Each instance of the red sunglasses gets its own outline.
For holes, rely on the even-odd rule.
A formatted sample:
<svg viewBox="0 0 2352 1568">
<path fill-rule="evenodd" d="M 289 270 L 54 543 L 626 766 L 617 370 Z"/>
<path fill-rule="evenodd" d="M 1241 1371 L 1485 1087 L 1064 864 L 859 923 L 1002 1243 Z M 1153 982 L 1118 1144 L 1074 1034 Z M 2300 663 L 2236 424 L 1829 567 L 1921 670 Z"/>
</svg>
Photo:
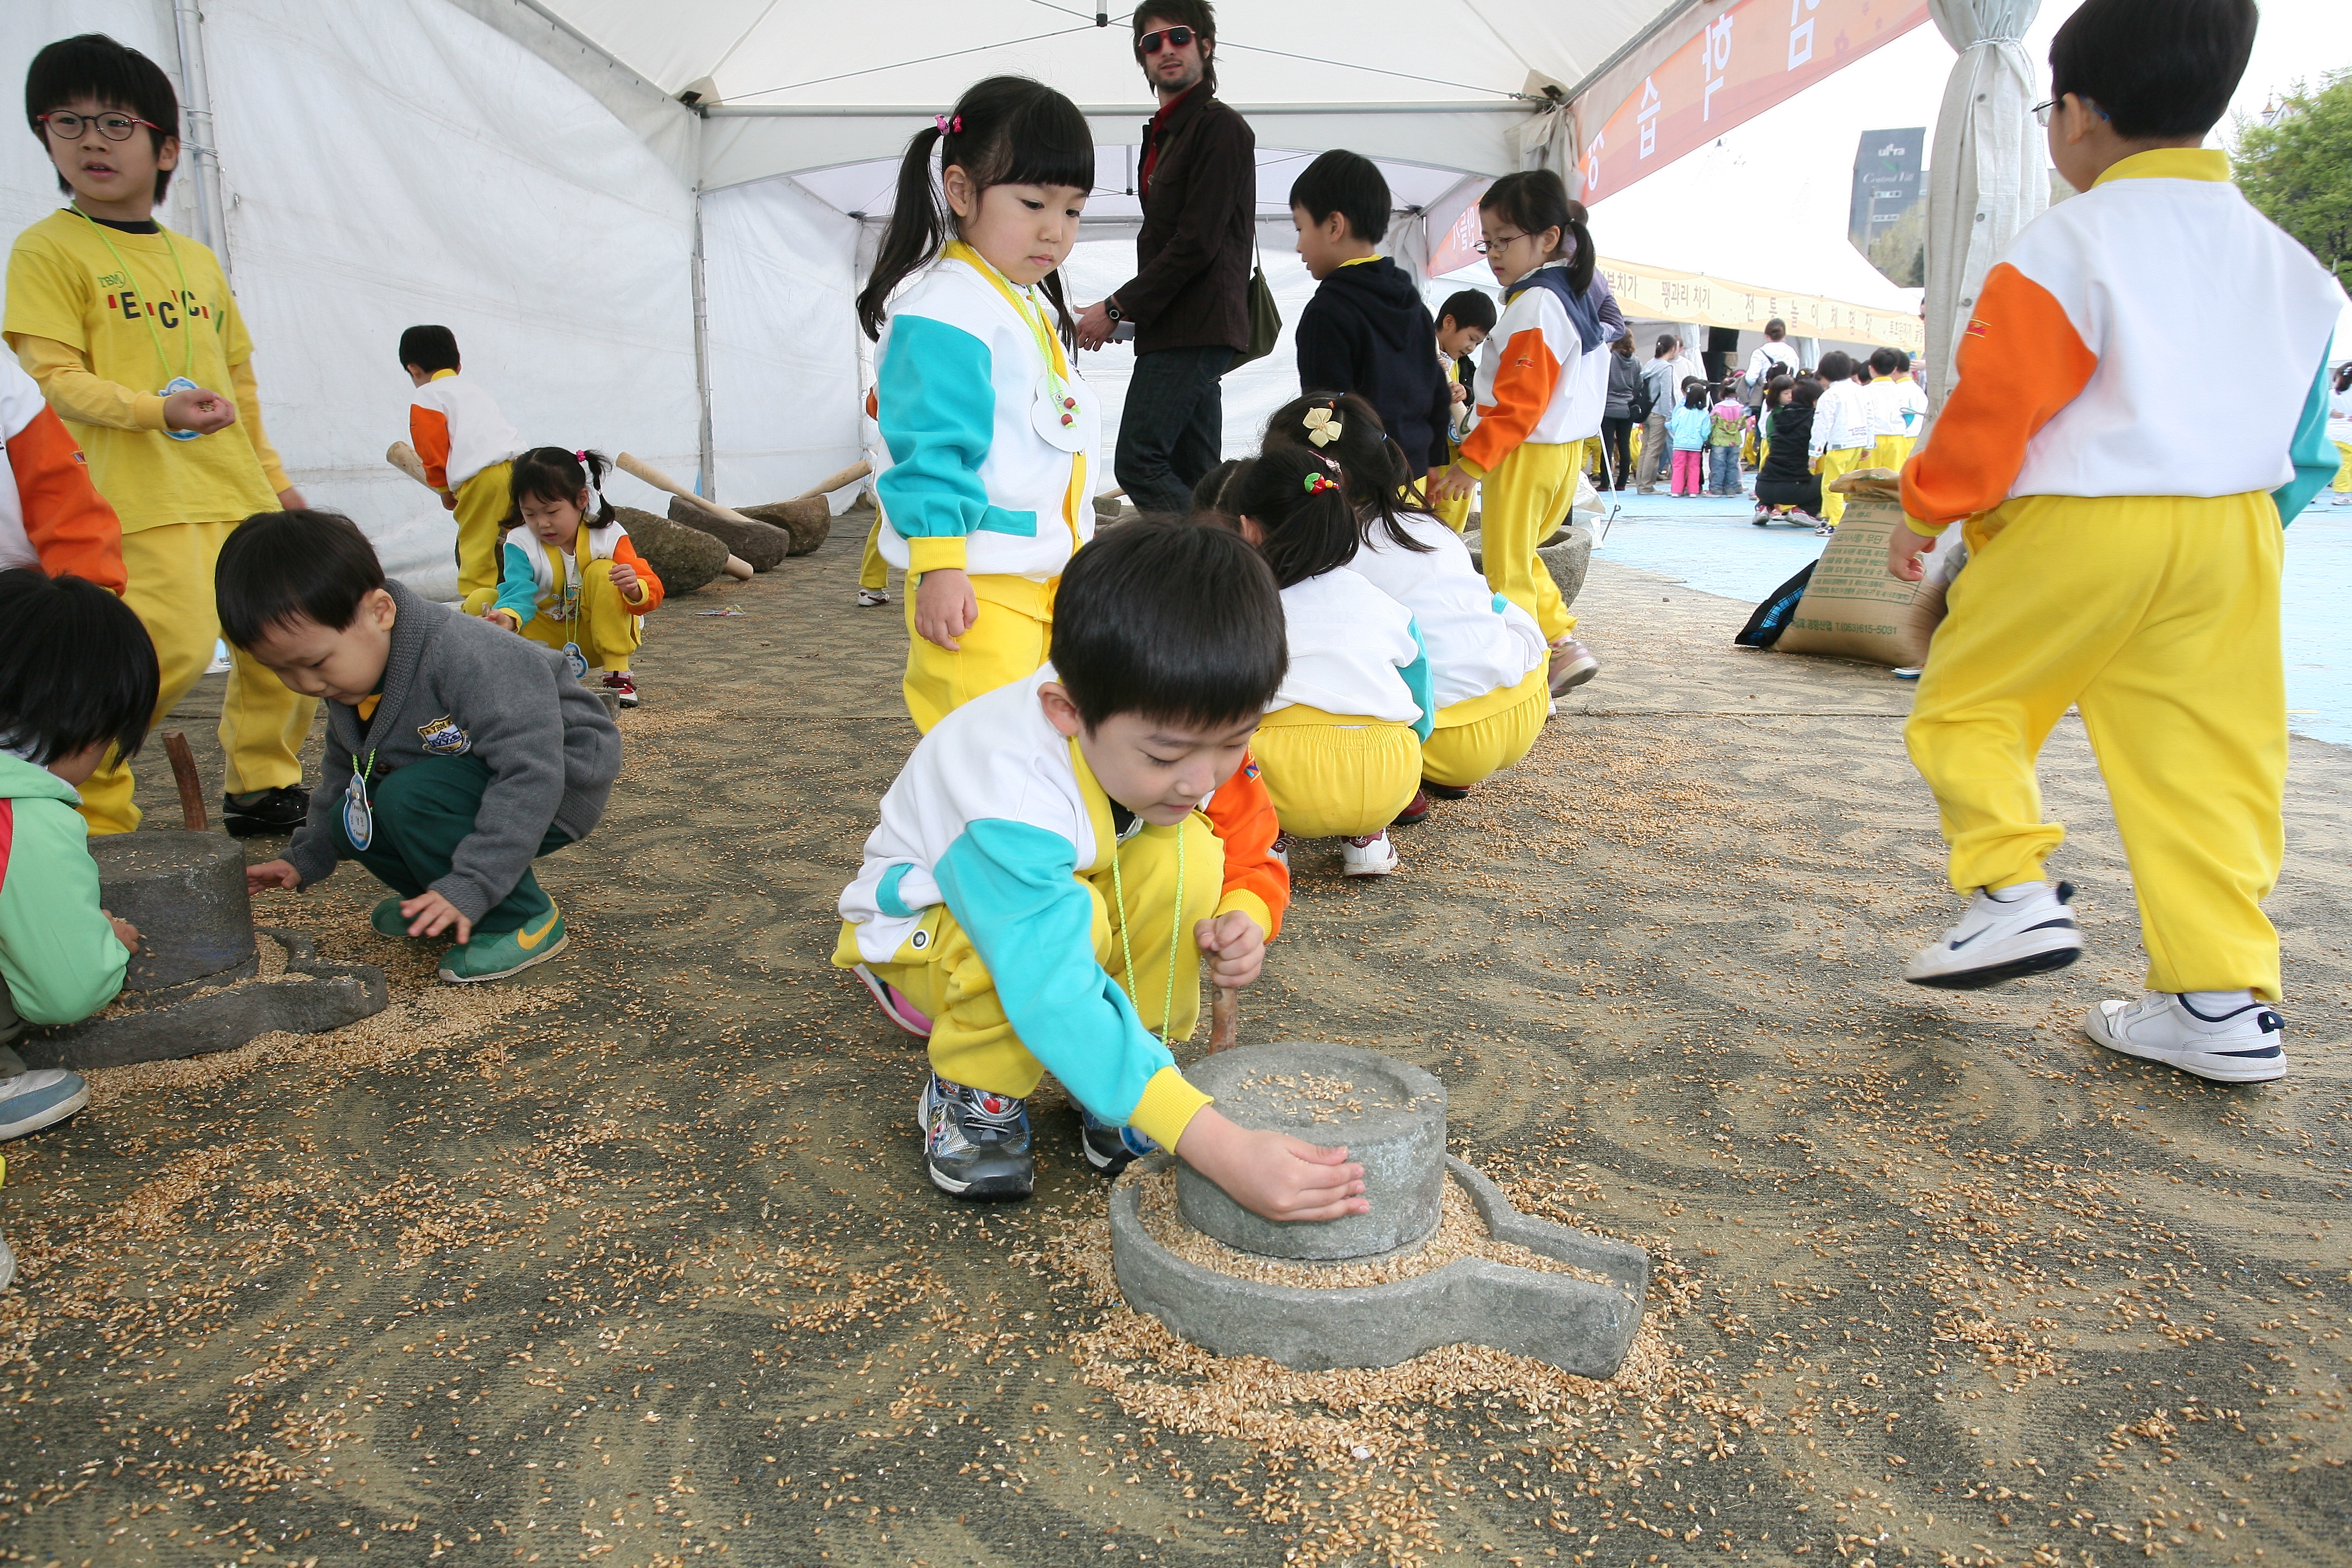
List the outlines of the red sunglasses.
<svg viewBox="0 0 2352 1568">
<path fill-rule="evenodd" d="M 1190 26 L 1177 26 L 1166 29 L 1144 34 L 1136 41 L 1139 55 L 1147 56 L 1160 52 L 1163 40 L 1170 48 L 1182 48 L 1192 42 L 1196 35 Z"/>
</svg>

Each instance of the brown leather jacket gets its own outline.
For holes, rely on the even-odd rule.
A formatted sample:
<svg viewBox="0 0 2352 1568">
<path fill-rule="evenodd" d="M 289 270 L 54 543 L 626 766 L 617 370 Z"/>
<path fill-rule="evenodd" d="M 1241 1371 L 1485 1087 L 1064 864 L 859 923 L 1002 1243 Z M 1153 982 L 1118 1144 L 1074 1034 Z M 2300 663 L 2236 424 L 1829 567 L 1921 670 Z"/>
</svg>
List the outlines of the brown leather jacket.
<svg viewBox="0 0 2352 1568">
<path fill-rule="evenodd" d="M 1254 132 L 1241 114 L 1197 87 L 1171 110 L 1161 131 L 1137 242 L 1139 274 L 1113 292 L 1124 317 L 1137 322 L 1136 353 L 1206 346 L 1246 348 L 1249 332 L 1248 293 L 1253 264 L 1256 177 Z M 1154 132 L 1147 121 L 1144 134 L 1147 149 Z"/>
</svg>

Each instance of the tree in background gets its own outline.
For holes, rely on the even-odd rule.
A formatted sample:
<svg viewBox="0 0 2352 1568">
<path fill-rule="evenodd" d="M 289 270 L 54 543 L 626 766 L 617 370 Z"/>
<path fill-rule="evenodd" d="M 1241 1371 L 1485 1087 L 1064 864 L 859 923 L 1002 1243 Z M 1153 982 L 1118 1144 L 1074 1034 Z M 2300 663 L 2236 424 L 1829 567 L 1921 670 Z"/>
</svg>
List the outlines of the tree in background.
<svg viewBox="0 0 2352 1568">
<path fill-rule="evenodd" d="M 2352 68 L 2329 74 L 2315 93 L 2298 85 L 2283 104 L 2256 121 L 2240 121 L 2233 157 L 2234 176 L 2243 194 L 2256 208 L 2305 246 L 2348 287 L 2352 287 Z"/>
</svg>

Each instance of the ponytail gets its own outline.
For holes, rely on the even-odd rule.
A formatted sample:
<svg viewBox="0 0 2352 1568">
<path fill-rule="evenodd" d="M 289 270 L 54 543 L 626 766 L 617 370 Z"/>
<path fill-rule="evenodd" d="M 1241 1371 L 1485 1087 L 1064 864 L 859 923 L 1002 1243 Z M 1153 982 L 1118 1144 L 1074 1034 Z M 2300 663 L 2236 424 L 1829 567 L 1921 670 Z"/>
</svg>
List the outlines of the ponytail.
<svg viewBox="0 0 2352 1568">
<path fill-rule="evenodd" d="M 1284 589 L 1348 564 L 1355 557 L 1360 544 L 1358 514 L 1350 501 L 1345 471 L 1337 460 L 1303 447 L 1274 447 L 1231 479 L 1222 499 L 1228 511 L 1256 522 L 1264 535 L 1259 550 L 1275 574 L 1277 586 Z"/>
<path fill-rule="evenodd" d="M 894 205 L 866 284 L 856 298 L 857 321 L 869 340 L 878 340 L 887 299 L 907 276 L 936 257 L 945 242 L 946 218 L 930 171 L 931 149 L 944 139 L 941 128 L 935 125 L 918 132 L 908 143 L 898 176 Z"/>
<path fill-rule="evenodd" d="M 1580 296 L 1591 288 L 1597 272 L 1597 253 L 1589 229 L 1589 215 L 1582 203 L 1570 199 L 1566 204 L 1568 220 L 1563 226 L 1566 239 L 1571 247 L 1569 279 L 1571 289 Z"/>
</svg>

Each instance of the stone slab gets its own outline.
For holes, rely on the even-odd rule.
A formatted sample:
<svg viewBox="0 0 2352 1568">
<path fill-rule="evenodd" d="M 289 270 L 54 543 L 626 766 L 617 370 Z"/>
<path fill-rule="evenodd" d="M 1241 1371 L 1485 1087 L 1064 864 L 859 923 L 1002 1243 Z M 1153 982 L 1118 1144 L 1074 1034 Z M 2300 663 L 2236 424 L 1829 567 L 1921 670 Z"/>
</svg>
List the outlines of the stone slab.
<svg viewBox="0 0 2352 1568">
<path fill-rule="evenodd" d="M 259 932 L 285 949 L 287 978 L 261 980 L 248 965 L 237 975 L 213 978 L 141 996 L 125 993 L 126 1010 L 74 1025 L 30 1031 L 13 1044 L 28 1067 L 89 1069 L 201 1055 L 234 1048 L 262 1034 L 277 1031 L 320 1034 L 378 1013 L 388 1004 L 388 991 L 383 973 L 373 966 L 330 963 L 318 960 L 311 939 L 289 931 L 260 927 Z"/>
<path fill-rule="evenodd" d="M 1259 1355 L 1299 1370 L 1391 1366 L 1444 1345 L 1473 1342 L 1534 1358 L 1583 1377 L 1613 1377 L 1631 1349 L 1644 1307 L 1652 1261 L 1640 1247 L 1517 1213 L 1496 1186 L 1459 1159 L 1447 1157 L 1446 1169 L 1463 1184 L 1495 1237 L 1605 1278 L 1611 1284 L 1481 1259 L 1458 1259 L 1423 1275 L 1380 1285 L 1322 1289 L 1267 1284 L 1227 1275 L 1179 1259 L 1151 1237 L 1140 1217 L 1138 1185 L 1125 1181 L 1111 1194 L 1110 1224 L 1115 1276 L 1126 1300 L 1190 1342 L 1221 1355 Z M 1147 1172 L 1164 1168 L 1172 1157 L 1161 1153 L 1139 1163 Z"/>
<path fill-rule="evenodd" d="M 125 991 L 157 991 L 250 964 L 256 955 L 242 847 L 227 835 L 152 826 L 132 833 L 95 836 L 88 844 L 100 870 L 101 904 L 110 913 L 139 928 L 142 941 L 126 971 Z"/>
<path fill-rule="evenodd" d="M 1322 1147 L 1347 1146 L 1350 1159 L 1362 1164 L 1370 1213 L 1317 1222 L 1278 1222 L 1251 1214 L 1188 1166 L 1180 1167 L 1177 1179 L 1179 1211 L 1187 1224 L 1233 1247 L 1276 1258 L 1338 1260 L 1376 1255 L 1417 1243 L 1440 1223 L 1447 1100 L 1444 1084 L 1423 1069 L 1360 1047 L 1294 1041 L 1238 1047 L 1210 1056 L 1185 1070 L 1190 1082 L 1215 1098 L 1220 1110 L 1244 1128 L 1278 1130 Z"/>
<path fill-rule="evenodd" d="M 793 552 L 794 536 L 785 529 L 760 520 L 744 524 L 714 516 L 684 499 L 673 496 L 667 513 L 669 521 L 707 533 L 719 540 L 729 551 L 758 572 L 772 571 Z"/>
</svg>

